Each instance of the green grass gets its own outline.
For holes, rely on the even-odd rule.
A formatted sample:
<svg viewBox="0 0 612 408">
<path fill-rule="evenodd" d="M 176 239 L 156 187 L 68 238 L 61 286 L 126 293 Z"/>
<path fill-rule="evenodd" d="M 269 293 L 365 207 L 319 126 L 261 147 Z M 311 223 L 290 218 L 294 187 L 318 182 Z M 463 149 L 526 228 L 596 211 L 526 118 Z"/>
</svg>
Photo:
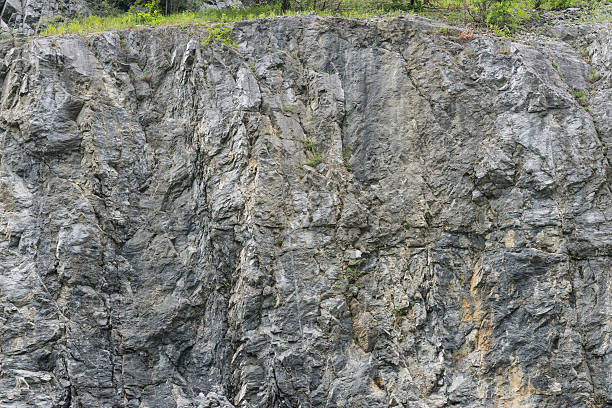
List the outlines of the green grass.
<svg viewBox="0 0 612 408">
<path fill-rule="evenodd" d="M 587 78 L 590 83 L 593 83 L 598 81 L 601 79 L 601 75 L 599 72 L 592 70 L 588 73 Z"/>
<path fill-rule="evenodd" d="M 313 12 L 320 16 L 340 16 L 354 18 L 365 18 L 383 14 L 387 16 L 395 16 L 406 13 L 399 11 L 388 11 L 372 8 L 329 10 L 320 10 L 308 9 L 282 12 L 278 3 L 247 8 L 210 9 L 194 12 L 185 12 L 169 15 L 142 13 L 125 13 L 112 16 L 101 17 L 95 15 L 78 17 L 72 21 L 48 25 L 39 35 L 44 36 L 70 34 L 94 33 L 143 27 L 170 26 L 177 26 L 185 28 L 194 26 L 207 25 L 213 23 L 231 23 L 241 21 L 275 17 L 308 14 Z"/>
<path fill-rule="evenodd" d="M 302 164 L 302 165 L 306 165 L 311 167 L 315 167 L 323 161 L 321 156 L 317 153 L 314 153 L 310 158 L 303 163 Z"/>
<path fill-rule="evenodd" d="M 212 23 L 227 23 L 260 18 L 275 17 L 280 15 L 278 7 L 274 5 L 270 5 L 241 9 L 227 9 L 221 10 L 211 9 L 195 12 L 185 12 L 168 15 L 158 15 L 147 19 L 146 13 L 133 14 L 127 13 L 107 17 L 91 16 L 85 16 L 77 18 L 69 22 L 49 25 L 40 35 L 45 36 L 63 34 L 78 34 L 102 32 L 112 30 L 121 30 L 140 27 L 173 26 L 185 27 L 204 25 Z"/>
<path fill-rule="evenodd" d="M 208 38 L 200 44 L 205 47 L 213 42 L 217 42 L 221 44 L 225 45 L 231 48 L 237 48 L 238 44 L 232 39 L 231 34 L 231 27 L 225 26 L 219 26 L 217 27 L 213 27 L 208 29 Z"/>
<path fill-rule="evenodd" d="M 547 10 L 573 5 L 579 0 L 429 0 L 424 6 L 417 0 L 415 9 L 410 9 L 408 0 L 336 0 L 331 7 L 324 10 L 313 8 L 313 3 L 303 1 L 301 10 L 281 12 L 280 3 L 267 4 L 248 8 L 208 9 L 196 12 L 185 12 L 167 15 L 155 12 L 127 13 L 104 17 L 93 16 L 80 17 L 68 22 L 50 23 L 40 34 L 41 36 L 90 33 L 146 27 L 167 26 L 177 26 L 185 28 L 216 23 L 227 24 L 239 21 L 314 13 L 320 16 L 339 16 L 351 18 L 367 18 L 377 16 L 390 17 L 414 13 L 427 17 L 446 21 L 451 24 L 471 23 L 473 27 L 479 30 L 493 30 L 496 35 L 507 35 L 520 29 L 525 21 L 531 18 L 537 18 L 538 14 L 533 9 L 537 1 L 541 3 L 541 9 Z M 611 6 L 605 6 L 598 0 L 586 0 L 590 6 L 583 8 L 582 21 L 611 21 Z M 233 46 L 223 33 L 216 33 L 208 41 L 216 40 L 229 46 Z"/>
<path fill-rule="evenodd" d="M 573 90 L 572 93 L 578 102 L 582 105 L 586 103 L 587 99 L 587 95 L 583 91 Z"/>
<path fill-rule="evenodd" d="M 318 152 L 315 144 L 312 140 L 308 139 L 304 139 L 302 140 L 304 151 L 307 157 L 307 160 L 301 164 L 300 163 L 300 168 L 306 165 L 313 167 L 315 167 L 323 161 L 321 156 Z"/>
</svg>

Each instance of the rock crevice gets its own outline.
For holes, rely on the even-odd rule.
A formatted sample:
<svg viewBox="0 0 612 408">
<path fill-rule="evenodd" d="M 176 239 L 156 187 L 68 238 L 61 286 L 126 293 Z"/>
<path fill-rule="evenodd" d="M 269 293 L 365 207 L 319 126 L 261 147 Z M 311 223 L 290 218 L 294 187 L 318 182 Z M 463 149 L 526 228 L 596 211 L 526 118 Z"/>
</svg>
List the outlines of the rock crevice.
<svg viewBox="0 0 612 408">
<path fill-rule="evenodd" d="M 479 35 L 468 38 L 420 17 L 359 20 L 299 16 L 235 23 L 231 32 L 237 47 L 205 42 L 209 34 L 201 27 L 188 32 L 174 27 L 0 42 L 0 267 L 0 405 L 8 407 L 540 407 L 602 407 L 612 403 L 610 287 L 612 240 L 609 146 L 612 141 L 610 28 L 603 24 L 556 26 L 546 35 L 516 41 Z"/>
</svg>

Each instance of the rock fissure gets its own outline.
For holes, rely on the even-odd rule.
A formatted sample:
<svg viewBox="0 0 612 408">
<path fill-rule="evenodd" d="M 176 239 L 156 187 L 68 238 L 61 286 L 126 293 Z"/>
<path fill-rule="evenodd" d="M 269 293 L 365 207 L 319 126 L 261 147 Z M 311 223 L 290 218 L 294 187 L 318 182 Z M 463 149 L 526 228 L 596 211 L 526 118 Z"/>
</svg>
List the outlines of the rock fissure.
<svg viewBox="0 0 612 408">
<path fill-rule="evenodd" d="M 585 25 L 592 64 L 582 63 L 575 29 L 568 25 L 562 40 L 535 37 L 526 42 L 475 35 L 471 41 L 452 41 L 436 33 L 437 24 L 415 17 L 366 21 L 301 16 L 236 23 L 237 50 L 201 46 L 202 36 L 173 27 L 75 37 L 29 39 L 25 44 L 0 45 L 7 53 L 0 65 L 0 187 L 0 318 L 5 329 L 0 336 L 0 406 L 232 407 L 418 407 L 592 407 L 612 403 L 608 368 L 612 357 L 605 347 L 611 328 L 609 309 L 612 242 L 609 146 L 610 114 L 609 33 L 599 25 Z M 568 83 L 584 81 L 583 67 L 601 70 L 586 107 L 568 93 Z M 550 70 L 548 61 L 553 54 L 560 70 Z M 14 386 L 21 377 L 29 387 Z"/>
</svg>

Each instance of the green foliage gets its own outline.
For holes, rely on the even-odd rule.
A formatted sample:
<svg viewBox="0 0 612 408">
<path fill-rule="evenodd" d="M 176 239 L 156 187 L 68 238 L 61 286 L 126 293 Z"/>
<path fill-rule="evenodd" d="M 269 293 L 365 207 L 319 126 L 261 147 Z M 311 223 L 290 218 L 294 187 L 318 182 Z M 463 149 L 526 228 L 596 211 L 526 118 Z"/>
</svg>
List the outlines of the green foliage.
<svg viewBox="0 0 612 408">
<path fill-rule="evenodd" d="M 343 157 L 343 163 L 347 171 L 352 171 L 352 168 L 350 164 L 351 150 L 350 146 L 345 146 L 347 147 L 343 147 L 342 155 Z"/>
<path fill-rule="evenodd" d="M 589 73 L 587 76 L 588 81 L 591 83 L 593 83 L 599 81 L 600 78 L 601 80 L 601 74 L 598 72 L 593 70 L 589 72 Z"/>
<path fill-rule="evenodd" d="M 166 14 L 174 13 L 189 10 L 195 10 L 201 1 L 189 0 L 160 0 L 159 5 L 159 12 Z M 103 0 L 99 3 L 105 3 L 109 6 L 118 10 L 127 11 L 140 4 L 140 0 Z"/>
<path fill-rule="evenodd" d="M 304 148 L 304 150 L 308 153 L 316 153 L 316 148 L 314 144 L 314 142 L 309 139 L 303 139 L 302 141 Z"/>
<path fill-rule="evenodd" d="M 209 9 L 199 10 L 198 5 L 203 0 L 101 0 L 91 9 L 100 16 L 79 17 L 69 22 L 47 22 L 47 27 L 40 35 L 50 35 L 70 33 L 83 33 L 125 29 L 145 25 L 153 26 L 176 25 L 185 28 L 214 23 L 225 24 L 244 20 L 312 13 L 322 16 L 343 16 L 353 18 L 365 18 L 382 15 L 393 16 L 414 12 L 429 17 L 445 20 L 452 24 L 469 24 L 474 31 L 488 29 L 498 36 L 508 36 L 521 29 L 526 20 L 539 18 L 538 9 L 550 9 L 555 10 L 580 5 L 582 9 L 582 21 L 612 21 L 611 7 L 600 0 L 274 0 L 270 1 L 264 0 L 254 7 L 244 8 Z M 226 31 L 214 28 L 204 43 L 209 44 L 215 41 L 234 48 L 235 44 Z M 443 27 L 438 30 L 443 35 L 451 35 L 449 30 Z M 117 10 L 129 11 L 122 14 L 116 14 Z M 189 34 L 195 33 L 188 29 Z"/>
<path fill-rule="evenodd" d="M 305 165 L 312 167 L 316 166 L 322 162 L 322 156 L 318 153 L 314 142 L 309 139 L 304 139 L 302 141 L 307 158 L 308 159 L 299 166 L 302 167 Z"/>
<path fill-rule="evenodd" d="M 580 1 L 578 0 L 547 0 L 544 4 L 547 9 L 554 10 L 561 10 L 572 7 L 580 6 Z"/>
<path fill-rule="evenodd" d="M 437 32 L 443 35 L 448 35 L 449 33 L 448 27 L 442 26 L 437 29 Z"/>
<path fill-rule="evenodd" d="M 516 0 L 475 0 L 468 7 L 468 12 L 475 22 L 483 23 L 493 30 L 494 34 L 498 36 L 505 36 L 512 32 L 516 31 L 520 28 L 523 21 L 527 18 L 527 14 L 521 8 L 522 4 Z"/>
<path fill-rule="evenodd" d="M 319 153 L 314 153 L 310 158 L 303 163 L 303 165 L 308 165 L 306 166 L 314 167 L 321 163 L 322 162 L 322 158 Z"/>
<path fill-rule="evenodd" d="M 587 97 L 584 91 L 574 90 L 572 93 L 578 102 L 582 105 L 586 103 Z"/>
<path fill-rule="evenodd" d="M 137 0 L 130 8 L 128 12 L 132 16 L 133 20 L 136 24 L 150 25 L 154 25 L 160 17 L 159 6 L 159 0 L 151 0 L 147 2 L 144 6 L 141 6 L 141 1 Z"/>
<path fill-rule="evenodd" d="M 591 62 L 590 57 L 589 51 L 587 47 L 586 47 L 579 49 L 579 53 L 581 57 L 585 62 L 589 63 Z"/>
<path fill-rule="evenodd" d="M 352 260 L 346 267 L 346 276 L 349 284 L 356 284 L 361 277 L 367 274 L 365 270 L 360 267 L 366 260 L 362 258 L 360 259 Z"/>
<path fill-rule="evenodd" d="M 354 269 L 350 267 L 347 267 L 347 278 L 349 283 L 352 284 L 356 284 L 359 279 L 367 273 L 364 270 Z"/>
<path fill-rule="evenodd" d="M 208 29 L 208 38 L 201 43 L 204 48 L 214 42 L 224 45 L 230 48 L 237 48 L 238 44 L 233 40 L 231 35 L 232 27 L 230 26 L 216 26 Z"/>
<path fill-rule="evenodd" d="M 281 1 L 280 7 L 282 12 L 289 11 L 312 11 L 316 13 L 319 11 L 331 11 L 337 13 L 355 12 L 360 13 L 372 13 L 383 14 L 395 12 L 416 11 L 423 9 L 423 0 L 286 0 L 285 2 Z"/>
<path fill-rule="evenodd" d="M 225 9 L 207 9 L 195 12 L 188 11 L 167 15 L 161 14 L 159 8 L 148 9 L 146 5 L 133 7 L 131 12 L 101 17 L 96 15 L 80 16 L 69 22 L 52 22 L 39 34 L 43 36 L 69 34 L 95 33 L 111 30 L 121 30 L 135 27 L 139 25 L 162 26 L 180 26 L 189 32 L 188 28 L 214 23 L 229 23 L 244 20 L 253 15 L 257 18 L 273 17 L 278 15 L 278 5 L 272 4 L 243 9 L 239 8 Z M 152 4 L 160 4 L 158 1 Z M 225 36 L 221 32 L 221 37 Z"/>
</svg>

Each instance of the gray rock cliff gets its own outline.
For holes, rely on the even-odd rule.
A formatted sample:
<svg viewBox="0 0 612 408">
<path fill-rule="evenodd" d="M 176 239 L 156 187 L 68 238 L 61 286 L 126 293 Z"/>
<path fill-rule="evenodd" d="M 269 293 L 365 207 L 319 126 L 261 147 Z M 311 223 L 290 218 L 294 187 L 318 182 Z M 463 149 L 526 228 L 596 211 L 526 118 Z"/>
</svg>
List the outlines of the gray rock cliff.
<svg viewBox="0 0 612 408">
<path fill-rule="evenodd" d="M 612 145 L 612 37 L 609 24 L 556 26 L 541 36 L 512 40 L 480 35 L 460 39 L 458 31 L 421 18 L 354 20 L 303 16 L 236 23 L 232 30 L 235 50 L 217 41 L 205 46 L 206 28 L 165 28 L 0 42 L 0 406 L 8 408 L 145 407 L 539 407 L 603 407 L 612 405 L 612 192 L 612 172 L 607 146 Z"/>
<path fill-rule="evenodd" d="M 87 2 L 93 0 L 0 0 L 0 32 L 17 33 L 28 35 L 33 35 L 40 29 L 40 25 L 52 18 L 57 17 L 74 17 L 78 15 L 85 15 L 90 13 L 90 4 Z"/>
</svg>

